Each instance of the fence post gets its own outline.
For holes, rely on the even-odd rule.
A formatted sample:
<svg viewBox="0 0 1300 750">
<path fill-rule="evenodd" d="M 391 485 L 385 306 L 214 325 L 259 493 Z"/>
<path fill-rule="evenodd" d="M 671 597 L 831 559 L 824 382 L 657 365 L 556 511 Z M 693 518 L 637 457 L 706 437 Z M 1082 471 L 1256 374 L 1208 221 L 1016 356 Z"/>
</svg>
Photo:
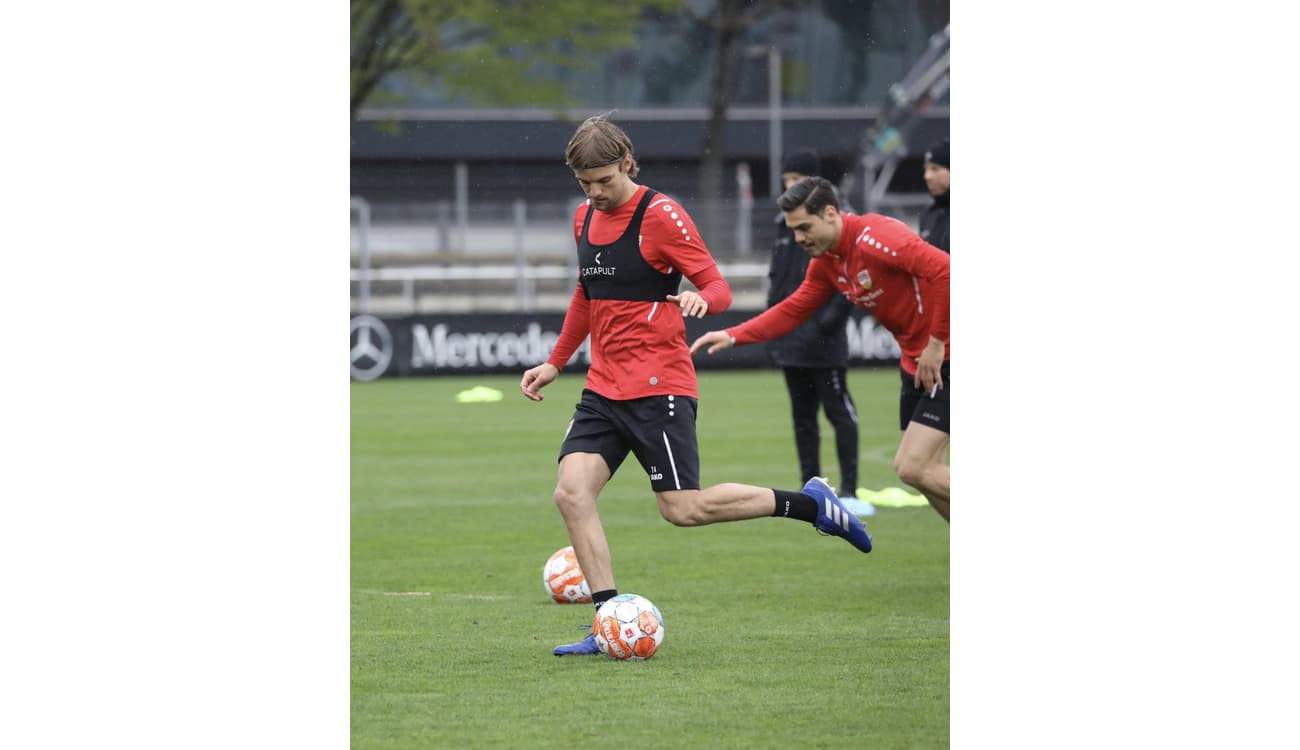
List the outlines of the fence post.
<svg viewBox="0 0 1300 750">
<path fill-rule="evenodd" d="M 365 199 L 358 196 L 353 196 L 350 202 L 351 210 L 358 212 L 358 224 L 360 239 L 359 255 L 360 263 L 360 277 L 359 281 L 360 289 L 360 313 L 366 315 L 369 311 L 370 261 L 369 232 L 371 220 L 370 205 Z"/>
<path fill-rule="evenodd" d="M 451 239 L 450 235 L 451 213 L 450 202 L 443 200 L 434 202 L 435 220 L 437 225 L 438 245 L 438 251 L 442 254 L 446 255 L 451 253 Z"/>
<path fill-rule="evenodd" d="M 466 162 L 458 161 L 455 165 L 455 188 L 456 218 L 461 252 L 468 252 L 468 168 Z"/>
<path fill-rule="evenodd" d="M 782 114 L 781 110 L 782 98 L 782 57 L 781 50 L 773 44 L 768 51 L 769 134 L 769 187 L 773 200 L 782 194 L 782 186 L 780 169 L 782 160 Z"/>
<path fill-rule="evenodd" d="M 739 162 L 736 166 L 737 191 L 739 198 L 736 229 L 736 244 L 740 257 L 750 257 L 752 250 L 752 239 L 751 235 L 753 202 L 752 181 L 748 162 Z"/>
<path fill-rule="evenodd" d="M 522 199 L 516 199 L 513 204 L 514 226 L 514 240 L 516 263 L 516 309 L 525 312 L 533 312 L 533 307 L 532 301 L 535 281 L 527 275 L 527 267 L 524 244 L 526 221 L 526 202 Z"/>
</svg>

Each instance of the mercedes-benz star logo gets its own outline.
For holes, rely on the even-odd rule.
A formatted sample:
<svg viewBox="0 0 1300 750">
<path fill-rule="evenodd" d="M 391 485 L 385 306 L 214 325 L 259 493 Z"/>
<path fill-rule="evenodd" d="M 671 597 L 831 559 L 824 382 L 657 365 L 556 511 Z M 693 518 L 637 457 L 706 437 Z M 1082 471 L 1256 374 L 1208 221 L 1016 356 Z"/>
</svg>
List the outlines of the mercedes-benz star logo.
<svg viewBox="0 0 1300 750">
<path fill-rule="evenodd" d="M 371 315 L 363 314 L 352 318 L 350 326 L 350 365 L 352 378 L 362 381 L 368 381 L 379 377 L 387 370 L 393 355 L 393 341 L 390 331 L 383 321 Z"/>
</svg>

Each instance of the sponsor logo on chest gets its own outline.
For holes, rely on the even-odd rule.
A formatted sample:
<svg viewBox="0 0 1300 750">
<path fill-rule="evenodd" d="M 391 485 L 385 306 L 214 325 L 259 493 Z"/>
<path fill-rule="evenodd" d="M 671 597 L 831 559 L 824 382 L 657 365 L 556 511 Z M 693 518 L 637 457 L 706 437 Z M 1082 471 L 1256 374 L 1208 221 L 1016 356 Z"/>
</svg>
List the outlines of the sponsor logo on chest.
<svg viewBox="0 0 1300 750">
<path fill-rule="evenodd" d="M 854 296 L 850 293 L 846 294 L 852 302 L 863 308 L 873 308 L 876 304 L 876 299 L 885 292 L 882 288 L 856 296 Z"/>
<path fill-rule="evenodd" d="M 602 260 L 602 254 L 606 251 L 600 250 L 595 253 L 594 260 L 596 265 L 592 266 L 585 266 L 581 268 L 581 274 L 582 278 L 595 277 L 615 277 L 616 267 L 605 265 Z"/>
</svg>

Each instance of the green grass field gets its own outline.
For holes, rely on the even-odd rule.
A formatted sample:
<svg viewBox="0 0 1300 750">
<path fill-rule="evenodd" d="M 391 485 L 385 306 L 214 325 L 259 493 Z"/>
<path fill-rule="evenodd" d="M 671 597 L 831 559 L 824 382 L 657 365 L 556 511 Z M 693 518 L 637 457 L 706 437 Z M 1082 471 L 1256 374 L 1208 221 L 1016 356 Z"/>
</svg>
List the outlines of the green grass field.
<svg viewBox="0 0 1300 750">
<path fill-rule="evenodd" d="M 641 467 L 630 456 L 601 497 L 600 506 L 620 591 L 643 594 L 657 605 L 665 618 L 665 640 L 658 654 L 647 662 L 621 663 L 601 656 L 556 658 L 552 646 L 579 639 L 593 612 L 590 605 L 559 605 L 544 596 L 540 570 L 550 553 L 569 543 L 552 499 L 558 446 L 584 380 L 573 373 L 548 386 L 543 403 L 528 402 L 517 392 L 518 377 L 406 378 L 351 385 L 351 731 L 353 748 L 574 748 L 600 740 L 607 746 L 657 748 L 940 748 L 949 746 L 949 529 L 930 508 L 884 508 L 865 519 L 876 549 L 865 556 L 840 539 L 819 536 L 807 523 L 773 518 L 678 529 L 660 518 Z M 796 490 L 799 483 L 786 391 L 779 371 L 701 373 L 698 427 L 704 486 L 727 480 Z M 861 420 L 861 486 L 897 485 L 891 463 L 896 441 L 896 369 L 850 370 L 849 383 Z M 500 403 L 458 404 L 454 394 L 475 385 L 493 386 L 506 394 Z M 831 428 L 823 422 L 823 472 L 835 473 Z"/>
</svg>

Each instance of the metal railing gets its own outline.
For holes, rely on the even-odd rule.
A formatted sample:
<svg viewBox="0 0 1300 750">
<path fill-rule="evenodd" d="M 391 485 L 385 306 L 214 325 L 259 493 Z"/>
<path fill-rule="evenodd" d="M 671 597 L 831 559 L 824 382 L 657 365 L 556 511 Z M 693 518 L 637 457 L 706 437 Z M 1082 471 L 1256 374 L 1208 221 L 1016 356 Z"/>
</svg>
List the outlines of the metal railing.
<svg viewBox="0 0 1300 750">
<path fill-rule="evenodd" d="M 376 205 L 356 196 L 351 201 L 353 224 L 352 312 L 397 314 L 501 311 L 520 312 L 561 311 L 566 309 L 576 284 L 572 228 L 573 205 L 539 205 L 534 213 L 523 200 L 478 204 L 479 219 L 468 209 L 457 210 L 456 226 L 439 226 L 437 222 L 450 220 L 449 212 L 427 211 L 427 215 L 413 214 L 410 208 Z M 737 200 L 724 205 L 732 225 L 752 226 L 757 232 L 737 230 L 709 246 L 732 288 L 735 309 L 761 309 L 765 306 L 772 214 L 755 218 Z M 929 195 L 889 195 L 879 210 L 915 225 Z M 448 236 L 458 237 L 454 247 L 444 242 Z M 744 249 L 736 247 L 737 240 L 747 243 Z"/>
</svg>

